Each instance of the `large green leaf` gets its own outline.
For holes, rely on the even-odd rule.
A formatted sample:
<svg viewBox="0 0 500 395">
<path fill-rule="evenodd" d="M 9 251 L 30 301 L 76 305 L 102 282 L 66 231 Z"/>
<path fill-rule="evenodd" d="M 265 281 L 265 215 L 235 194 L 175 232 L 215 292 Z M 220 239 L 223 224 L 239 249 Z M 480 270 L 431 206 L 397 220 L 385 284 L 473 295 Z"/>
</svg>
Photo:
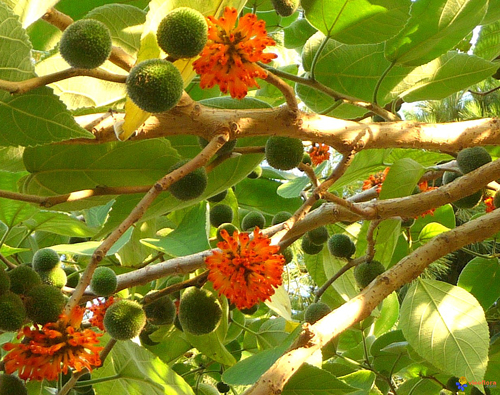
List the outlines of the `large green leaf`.
<svg viewBox="0 0 500 395">
<path fill-rule="evenodd" d="M 332 285 L 335 290 L 341 295 L 344 300 L 349 300 L 359 293 L 359 289 L 354 278 L 353 270 L 349 270 L 338 278 Z M 322 254 L 324 272 L 328 279 L 338 272 L 341 268 L 347 264 L 347 261 L 343 259 L 335 257 L 329 253 L 329 252 L 325 245 L 322 251 L 317 255 Z"/>
<path fill-rule="evenodd" d="M 470 261 L 460 274 L 457 285 L 471 293 L 479 302 L 485 311 L 500 297 L 500 281 L 497 280 L 500 276 L 500 263 L 497 258 L 489 259 L 480 257 L 476 257 Z"/>
<path fill-rule="evenodd" d="M 81 137 L 88 138 L 93 138 L 92 134 L 78 126 L 73 118 L 51 89 L 45 87 L 41 87 L 21 95 L 11 95 L 5 91 L 0 91 L 0 118 L 2 122 L 2 132 L 0 136 L 0 146 L 31 146 Z M 17 17 L 4 4 L 0 3 L 0 62 L 0 78 L 14 82 L 26 80 L 35 76 L 31 56 L 31 44 Z"/>
<path fill-rule="evenodd" d="M 480 23 L 487 9 L 488 0 L 420 0 L 412 3 L 410 19 L 403 29 L 394 37 L 387 41 L 385 51 L 388 61 L 410 66 L 418 66 L 429 62 L 452 48 L 457 44 Z"/>
<path fill-rule="evenodd" d="M 418 279 L 409 289 L 402 304 L 400 326 L 406 338 L 415 351 L 435 366 L 450 374 L 461 377 L 465 376 L 468 380 L 479 381 L 483 379 L 486 369 L 488 360 L 489 332 L 482 307 L 472 295 L 463 289 L 446 283 L 433 280 Z"/>
<path fill-rule="evenodd" d="M 346 384 L 327 371 L 308 364 L 307 363 L 302 365 L 286 384 L 282 393 L 284 395 L 297 395 L 301 394 L 316 395 L 334 395 L 349 394 L 358 390 Z"/>
<path fill-rule="evenodd" d="M 284 46 L 291 49 L 296 48 L 302 47 L 309 38 L 311 36 L 317 31 L 306 19 L 302 18 L 294 22 L 289 26 L 283 29 L 284 33 Z"/>
<path fill-rule="evenodd" d="M 498 64 L 493 62 L 488 61 L 479 57 L 453 51 L 449 51 L 436 59 L 411 71 L 400 84 L 394 88 L 393 92 L 398 93 L 400 97 L 404 98 L 405 102 L 411 102 L 423 100 L 436 100 L 443 99 L 453 93 L 466 88 L 481 81 L 490 76 L 498 69 Z"/>
<path fill-rule="evenodd" d="M 85 222 L 73 217 L 66 213 L 50 211 L 38 211 L 38 212 L 22 224 L 32 231 L 44 231 L 66 236 L 87 237 L 91 237 L 96 233 L 96 229 L 91 229 Z"/>
<path fill-rule="evenodd" d="M 410 158 L 404 158 L 395 162 L 391 167 L 383 183 L 379 198 L 382 199 L 388 199 L 402 197 L 410 195 L 413 191 L 418 182 L 425 171 L 424 167 L 422 165 Z"/>
<path fill-rule="evenodd" d="M 500 0 L 489 0 L 488 5 L 488 10 L 481 23 L 483 25 L 490 24 L 496 22 L 500 19 Z"/>
<path fill-rule="evenodd" d="M 473 49 L 473 54 L 487 60 L 494 60 L 500 53 L 500 21 L 496 22 L 486 26 L 482 26 L 479 32 L 478 36 L 477 41 Z M 500 7 L 497 8 L 500 10 Z"/>
<path fill-rule="evenodd" d="M 36 213 L 37 209 L 36 207 L 26 202 L 12 200 L 4 198 L 0 198 L 0 222 L 2 222 L 9 227 L 11 227 L 26 220 Z M 16 191 L 16 185 L 18 181 L 24 174 L 22 173 L 12 173 L 0 171 L 0 190 Z"/>
<path fill-rule="evenodd" d="M 194 393 L 189 385 L 167 365 L 158 358 L 145 349 L 137 345 L 131 341 L 120 341 L 115 344 L 102 367 L 92 372 L 92 379 L 103 378 L 113 376 L 117 376 L 117 378 L 110 381 L 104 381 L 94 385 L 97 393 L 114 393 L 128 395 L 141 395 L 145 394 L 152 395 L 194 395 Z"/>
<path fill-rule="evenodd" d="M 432 222 L 425 225 L 425 226 L 420 233 L 418 240 L 421 244 L 424 244 L 430 241 L 435 237 L 442 233 L 446 232 L 450 230 L 449 228 L 437 222 Z"/>
<path fill-rule="evenodd" d="M 326 35 L 344 43 L 353 44 L 378 43 L 384 41 L 393 36 L 401 30 L 407 21 L 411 0 L 302 0 L 301 5 L 304 9 L 307 20 L 315 27 Z"/>
<path fill-rule="evenodd" d="M 0 147 L 0 171 L 21 172 L 26 170 L 23 163 L 22 157 L 24 149 L 23 147 Z"/>
</svg>

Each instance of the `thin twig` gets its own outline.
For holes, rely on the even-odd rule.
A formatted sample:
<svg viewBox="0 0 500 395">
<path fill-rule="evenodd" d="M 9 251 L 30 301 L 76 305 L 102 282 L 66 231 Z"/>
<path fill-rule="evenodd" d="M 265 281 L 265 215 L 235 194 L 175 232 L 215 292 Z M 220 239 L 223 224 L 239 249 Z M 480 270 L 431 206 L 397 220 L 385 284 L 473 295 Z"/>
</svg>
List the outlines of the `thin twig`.
<svg viewBox="0 0 500 395">
<path fill-rule="evenodd" d="M 11 262 L 2 254 L 0 254 L 0 260 L 5 263 L 7 267 L 13 269 L 17 267 L 17 265 Z"/>
<path fill-rule="evenodd" d="M 375 230 L 380 223 L 380 220 L 372 220 L 370 224 L 368 229 L 366 239 L 367 237 L 367 247 L 366 251 L 367 261 L 371 261 L 373 258 L 375 254 L 375 245 L 374 234 Z"/>
<path fill-rule="evenodd" d="M 319 186 L 319 182 L 317 178 L 313 168 L 309 165 L 308 164 L 300 163 L 298 167 L 298 169 L 304 172 L 308 176 L 311 181 L 312 185 L 316 188 Z"/>
<path fill-rule="evenodd" d="M 298 105 L 296 97 L 293 88 L 276 75 L 273 71 L 268 71 L 265 81 L 279 89 L 283 94 L 289 109 L 294 113 L 298 112 Z"/>
</svg>

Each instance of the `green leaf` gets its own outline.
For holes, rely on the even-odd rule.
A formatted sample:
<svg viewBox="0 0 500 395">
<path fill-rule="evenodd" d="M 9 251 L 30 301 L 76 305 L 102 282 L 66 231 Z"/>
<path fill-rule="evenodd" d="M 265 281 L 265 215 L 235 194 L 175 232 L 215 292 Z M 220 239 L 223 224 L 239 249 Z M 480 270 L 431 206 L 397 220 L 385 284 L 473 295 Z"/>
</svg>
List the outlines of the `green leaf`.
<svg viewBox="0 0 500 395">
<path fill-rule="evenodd" d="M 383 334 L 392 329 L 394 325 L 397 321 L 399 316 L 399 305 L 398 296 L 396 292 L 392 292 L 382 303 L 382 307 L 379 313 L 379 315 L 376 319 L 374 325 L 374 331 L 375 336 L 379 336 Z M 377 316 L 376 312 L 374 315 Z"/>
<path fill-rule="evenodd" d="M 484 59 L 489 60 L 494 60 L 500 53 L 500 21 L 498 21 L 489 25 L 483 26 L 481 28 L 478 35 L 477 41 L 473 49 L 473 54 Z M 500 10 L 500 6 L 498 9 Z"/>
<path fill-rule="evenodd" d="M 240 109 L 263 108 L 271 108 L 271 105 L 261 100 L 251 97 L 246 97 L 240 100 L 229 97 L 215 97 L 207 99 L 201 100 L 200 99 L 200 103 L 206 106 L 214 108 L 229 109 Z"/>
<path fill-rule="evenodd" d="M 328 280 L 323 267 L 323 254 L 310 255 L 306 254 L 304 256 L 304 260 L 308 273 L 319 288 Z M 321 301 L 327 304 L 331 307 L 337 307 L 344 303 L 344 299 L 336 292 L 333 287 L 328 287 L 328 288 L 321 298 Z"/>
<path fill-rule="evenodd" d="M 402 197 L 410 195 L 413 191 L 418 182 L 425 171 L 422 165 L 410 158 L 404 158 L 395 162 L 391 167 L 383 183 L 382 189 L 379 196 L 380 200 Z"/>
<path fill-rule="evenodd" d="M 285 386 L 282 393 L 284 395 L 297 395 L 301 394 L 320 395 L 337 395 L 353 393 L 356 389 L 346 384 L 327 371 L 305 363 L 298 370 L 290 379 Z"/>
<path fill-rule="evenodd" d="M 353 270 L 349 270 L 338 278 L 332 285 L 335 290 L 341 295 L 344 300 L 349 300 L 359 293 L 359 289 L 354 278 Z M 327 250 L 326 245 L 318 255 L 322 255 L 323 263 L 323 267 L 327 278 L 329 279 L 343 267 L 347 264 L 347 261 L 343 259 L 335 257 L 329 253 L 328 248 Z"/>
<path fill-rule="evenodd" d="M 488 0 L 420 0 L 412 3 L 410 19 L 403 29 L 394 37 L 387 41 L 385 49 L 386 56 L 389 61 L 409 66 L 417 66 L 427 63 L 451 49 L 457 44 L 479 24 L 484 16 L 488 5 Z"/>
<path fill-rule="evenodd" d="M 411 3 L 410 0 L 343 0 L 339 1 L 333 0 L 302 0 L 301 5 L 309 22 L 324 34 L 344 43 L 354 44 L 378 43 L 388 39 L 400 31 L 406 23 Z"/>
<path fill-rule="evenodd" d="M 297 177 L 289 181 L 284 183 L 278 187 L 277 192 L 281 197 L 288 198 L 292 198 L 299 197 L 303 191 L 306 186 L 310 183 L 310 179 L 306 175 L 301 177 Z M 318 176 L 320 176 L 325 168 L 328 164 L 326 160 L 316 168 L 313 172 Z"/>
<path fill-rule="evenodd" d="M 486 27 L 484 25 L 490 24 L 495 22 L 499 20 L 500 18 L 500 0 L 489 0 L 488 5 L 488 9 L 486 13 L 486 14 L 481 22 L 482 28 Z"/>
<path fill-rule="evenodd" d="M 155 342 L 159 342 L 159 345 L 147 346 L 146 348 L 161 359 L 164 363 L 168 364 L 174 361 L 191 349 L 192 345 L 187 341 L 185 340 L 184 333 L 172 326 L 168 327 L 168 326 L 163 325 L 156 331 L 150 335 L 150 339 Z"/>
<path fill-rule="evenodd" d="M 498 279 L 500 276 L 500 263 L 497 258 L 489 259 L 480 257 L 476 257 L 467 263 L 467 264 L 460 274 L 457 285 L 471 293 L 479 302 L 485 311 L 500 297 L 500 283 Z"/>
<path fill-rule="evenodd" d="M 117 379 L 94 384 L 95 392 L 102 393 L 112 393 L 132 395 L 140 395 L 144 394 L 153 395 L 194 395 L 194 393 L 189 385 L 166 364 L 142 347 L 137 345 L 131 341 L 119 341 L 115 345 L 106 359 L 102 367 L 92 372 L 92 379 L 103 378 L 118 375 Z"/>
<path fill-rule="evenodd" d="M 366 370 L 359 370 L 355 372 L 341 377 L 340 376 L 340 380 L 352 387 L 359 388 L 359 390 L 350 395 L 365 395 L 371 393 L 369 392 L 374 384 L 376 376 L 373 372 Z"/>
<path fill-rule="evenodd" d="M 420 233 L 418 240 L 420 243 L 424 244 L 428 242 L 440 234 L 446 232 L 450 230 L 449 228 L 439 223 L 433 222 L 431 222 L 424 227 Z"/>
<path fill-rule="evenodd" d="M 177 228 L 163 238 L 147 238 L 142 240 L 142 243 L 155 249 L 166 253 L 172 256 L 176 257 L 189 255 L 209 249 L 210 247 L 207 236 L 207 214 L 206 203 L 202 202 L 192 207 L 184 217 L 182 221 Z"/>
<path fill-rule="evenodd" d="M 216 331 L 205 335 L 197 336 L 184 332 L 186 339 L 196 348 L 202 353 L 215 361 L 228 366 L 232 366 L 236 364 L 236 361 L 234 357 L 226 348 L 222 343 Z"/>
<path fill-rule="evenodd" d="M 414 240 L 418 240 L 421 232 L 426 225 L 432 223 L 438 223 L 450 229 L 455 228 L 456 224 L 455 225 L 456 218 L 452 206 L 449 204 L 437 208 L 432 216 L 430 215 L 423 217 L 417 219 L 414 225 L 410 228 L 413 241 Z"/>
<path fill-rule="evenodd" d="M 488 360 L 489 332 L 483 310 L 479 303 L 471 294 L 459 287 L 433 280 L 418 279 L 407 292 L 401 308 L 400 326 L 406 338 L 415 351 L 431 363 L 447 373 L 461 377 L 465 376 L 468 380 L 481 381 L 485 373 Z"/>
<path fill-rule="evenodd" d="M 292 49 L 302 47 L 309 38 L 317 31 L 306 19 L 302 18 L 297 20 L 287 27 L 283 29 L 284 33 L 284 44 L 286 48 Z"/>
<path fill-rule="evenodd" d="M 58 3 L 58 0 L 41 0 L 43 1 L 35 0 L 3 0 L 5 4 L 11 8 L 14 13 L 18 15 L 22 23 L 23 28 L 25 28 L 33 23 L 43 16 L 51 7 Z"/>
<path fill-rule="evenodd" d="M 0 146 L 31 146 L 81 137 L 86 138 L 93 138 L 92 134 L 79 126 L 65 107 L 49 88 L 41 87 L 21 95 L 11 95 L 5 91 L 0 91 L 0 119 L 2 119 L 2 132 L 0 136 Z M 17 17 L 4 5 L 0 2 L 0 18 L 2 22 L 0 29 L 0 79 L 16 82 L 26 80 L 35 76 L 31 59 L 31 44 Z"/>
<path fill-rule="evenodd" d="M 22 157 L 24 149 L 23 147 L 0 147 L 0 171 L 21 172 L 26 170 L 23 163 Z"/>
<path fill-rule="evenodd" d="M 386 333 L 375 340 L 370 347 L 370 353 L 373 358 L 373 365 L 376 370 L 380 372 L 384 371 L 397 373 L 412 362 L 412 361 L 408 354 L 407 347 L 408 344 L 401 330 L 394 330 Z"/>
<path fill-rule="evenodd" d="M 65 236 L 90 237 L 94 235 L 96 231 L 90 228 L 86 223 L 75 218 L 66 213 L 49 211 L 43 211 L 39 211 L 28 220 L 24 222 L 25 226 L 32 231 L 45 231 Z"/>
<path fill-rule="evenodd" d="M 20 201 L 3 198 L 0 198 L 0 222 L 2 222 L 9 227 L 11 227 L 26 220 L 36 213 L 37 208 L 29 203 Z M 13 173 L 0 171 L 0 190 L 13 191 L 13 192 L 17 191 L 17 183 L 24 173 Z"/>
<path fill-rule="evenodd" d="M 4 243 L 4 244 L 1 245 L 0 250 L 0 254 L 6 257 L 16 254 L 21 253 L 19 252 L 31 251 L 27 248 L 15 248 L 11 247 Z"/>
<path fill-rule="evenodd" d="M 498 69 L 498 64 L 493 62 L 488 61 L 479 57 L 453 51 L 449 51 L 438 58 L 430 62 L 411 71 L 408 75 L 393 91 L 407 102 L 411 102 L 423 100 L 439 100 L 479 82 L 492 75 Z"/>
</svg>

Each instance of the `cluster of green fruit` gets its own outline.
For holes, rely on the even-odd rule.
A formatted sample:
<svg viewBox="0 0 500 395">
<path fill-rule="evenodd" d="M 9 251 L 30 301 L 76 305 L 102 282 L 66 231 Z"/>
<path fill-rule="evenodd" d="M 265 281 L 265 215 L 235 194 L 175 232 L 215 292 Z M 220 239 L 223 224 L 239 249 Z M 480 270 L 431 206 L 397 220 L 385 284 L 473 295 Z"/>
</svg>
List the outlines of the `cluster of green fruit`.
<svg viewBox="0 0 500 395">
<path fill-rule="evenodd" d="M 354 243 L 349 236 L 342 234 L 335 234 L 329 237 L 328 230 L 323 226 L 318 227 L 303 234 L 301 246 L 304 252 L 311 255 L 317 254 L 321 252 L 325 243 L 326 243 L 330 254 L 336 257 L 349 259 L 355 252 L 356 248 Z"/>
</svg>

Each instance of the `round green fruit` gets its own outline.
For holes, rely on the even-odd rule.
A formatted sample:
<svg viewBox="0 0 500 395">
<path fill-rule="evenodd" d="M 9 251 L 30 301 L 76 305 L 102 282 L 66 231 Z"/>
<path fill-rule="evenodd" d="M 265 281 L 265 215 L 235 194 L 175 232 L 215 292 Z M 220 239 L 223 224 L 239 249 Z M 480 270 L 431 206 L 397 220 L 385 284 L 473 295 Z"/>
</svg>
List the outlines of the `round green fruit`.
<svg viewBox="0 0 500 395">
<path fill-rule="evenodd" d="M 94 272 L 90 282 L 90 288 L 95 295 L 102 296 L 108 296 L 112 294 L 116 291 L 118 284 L 116 273 L 110 268 L 105 266 L 96 268 Z"/>
<path fill-rule="evenodd" d="M 328 232 L 325 226 L 321 226 L 319 227 L 314 229 L 307 232 L 308 237 L 311 242 L 311 243 L 319 245 L 323 244 L 328 240 L 329 236 Z"/>
<path fill-rule="evenodd" d="M 15 268 L 7 272 L 10 278 L 10 284 L 11 282 L 10 290 L 17 294 L 24 295 L 37 285 L 41 285 L 42 281 L 39 275 L 31 266 L 25 265 L 20 265 Z"/>
<path fill-rule="evenodd" d="M 205 46 L 208 36 L 208 25 L 204 16 L 197 10 L 187 7 L 179 7 L 167 14 L 160 23 L 157 30 L 157 41 L 161 49 L 174 58 L 190 58 L 199 54 Z"/>
<path fill-rule="evenodd" d="M 26 296 L 25 303 L 27 316 L 36 323 L 43 325 L 49 322 L 56 322 L 64 307 L 66 300 L 60 289 L 50 285 L 45 284 L 34 287 Z"/>
<path fill-rule="evenodd" d="M 475 147 L 466 148 L 460 151 L 457 156 L 457 162 L 458 166 L 464 175 L 492 161 L 491 156 L 485 148 L 479 146 Z"/>
<path fill-rule="evenodd" d="M 223 155 L 230 154 L 236 146 L 237 140 L 233 140 L 226 142 L 217 152 L 217 156 L 221 156 Z M 201 148 L 205 148 L 208 145 L 209 141 L 201 137 L 198 137 L 198 141 Z"/>
<path fill-rule="evenodd" d="M 209 198 L 206 200 L 212 203 L 216 203 L 220 202 L 226 198 L 228 191 L 226 190 Z"/>
<path fill-rule="evenodd" d="M 22 300 L 19 295 L 9 291 L 8 291 L 0 296 L 0 330 L 7 332 L 14 332 L 20 329 L 26 317 L 26 311 Z"/>
<path fill-rule="evenodd" d="M 149 322 L 154 325 L 169 325 L 173 323 L 176 315 L 176 308 L 172 300 L 169 296 L 163 296 L 158 299 L 144 306 L 143 308 L 146 314 L 146 316 Z"/>
<path fill-rule="evenodd" d="M 233 236 L 234 231 L 236 231 L 238 230 L 236 226 L 231 223 L 223 223 L 217 228 L 216 235 L 218 241 L 224 241 L 224 240 L 221 235 L 221 232 L 223 229 L 227 231 L 229 235 L 229 236 Z"/>
<path fill-rule="evenodd" d="M 286 211 L 280 211 L 273 216 L 271 224 L 274 225 L 285 222 L 286 221 L 293 216 L 292 215 L 290 212 Z"/>
<path fill-rule="evenodd" d="M 104 327 L 111 337 L 117 340 L 129 340 L 139 335 L 146 323 L 146 315 L 141 305 L 134 301 L 123 299 L 112 304 L 106 311 L 103 321 Z"/>
<path fill-rule="evenodd" d="M 315 255 L 321 252 L 323 248 L 323 244 L 318 245 L 311 242 L 307 234 L 308 233 L 304 234 L 302 238 L 301 245 L 303 252 L 310 255 Z"/>
<path fill-rule="evenodd" d="M 344 258 L 348 258 L 352 256 L 355 252 L 355 245 L 350 238 L 350 237 L 344 234 L 336 234 L 331 236 L 328 242 L 328 247 L 330 254 L 336 257 Z"/>
<path fill-rule="evenodd" d="M 354 276 L 357 283 L 360 288 L 364 288 L 370 284 L 374 279 L 385 271 L 385 267 L 378 261 L 374 260 L 370 262 L 364 262 L 358 265 L 354 269 Z"/>
<path fill-rule="evenodd" d="M 308 153 L 305 153 L 303 154 L 302 163 L 305 164 L 312 166 L 312 161 L 310 155 Z"/>
<path fill-rule="evenodd" d="M 246 231 L 254 229 L 255 227 L 259 227 L 259 229 L 263 229 L 265 226 L 265 222 L 266 222 L 265 218 L 263 214 L 257 211 L 251 211 L 244 216 L 241 222 L 241 230 Z"/>
<path fill-rule="evenodd" d="M 305 311 L 304 316 L 305 321 L 309 323 L 309 324 L 313 324 L 328 314 L 332 311 L 328 305 L 324 303 L 320 302 L 319 302 L 309 305 L 308 307 Z"/>
<path fill-rule="evenodd" d="M 275 10 L 278 15 L 285 17 L 290 16 L 297 10 L 300 3 L 300 1 L 298 0 L 271 0 L 272 3 Z"/>
<path fill-rule="evenodd" d="M 282 251 L 281 252 L 285 259 L 285 263 L 287 264 L 291 262 L 292 261 L 294 256 L 291 248 L 289 246 Z"/>
<path fill-rule="evenodd" d="M 278 136 L 272 136 L 267 141 L 265 147 L 265 154 L 268 164 L 274 168 L 281 170 L 289 170 L 295 168 L 301 163 L 303 156 L 303 146 L 301 140 L 294 138 Z"/>
<path fill-rule="evenodd" d="M 34 270 L 38 272 L 41 271 L 48 271 L 54 268 L 60 264 L 60 259 L 59 254 L 54 250 L 49 248 L 45 248 L 39 250 L 34 253 L 32 265 Z"/>
<path fill-rule="evenodd" d="M 222 314 L 222 310 L 219 301 L 212 295 L 206 291 L 195 287 L 191 287 L 182 294 L 180 302 L 178 315 L 180 323 L 184 331 L 194 335 L 201 335 L 213 332 L 218 326 L 220 322 Z"/>
<path fill-rule="evenodd" d="M 58 288 L 61 288 L 65 286 L 67 281 L 67 276 L 65 271 L 59 266 L 50 270 L 44 271 L 37 271 L 44 284 L 52 285 Z"/>
<path fill-rule="evenodd" d="M 0 395 L 28 395 L 28 391 L 23 381 L 16 376 L 5 374 L 0 374 Z"/>
<path fill-rule="evenodd" d="M 257 179 L 261 177 L 262 173 L 262 167 L 260 166 L 256 166 L 247 176 L 247 178 L 253 179 Z"/>
<path fill-rule="evenodd" d="M 169 188 L 169 192 L 177 199 L 184 201 L 196 198 L 203 194 L 207 186 L 208 180 L 206 171 L 204 167 L 201 167 L 196 169 L 171 185 Z M 181 167 L 190 161 L 190 159 L 186 159 L 178 162 L 169 168 L 169 173 Z"/>
<path fill-rule="evenodd" d="M 71 24 L 63 33 L 60 42 L 60 53 L 64 60 L 74 68 L 92 69 L 101 66 L 108 58 L 112 49 L 112 41 L 110 31 L 106 25 L 99 21 L 91 19 L 82 19 Z"/>
<path fill-rule="evenodd" d="M 75 289 L 79 282 L 81 277 L 76 268 L 70 266 L 66 266 L 62 269 L 65 271 L 67 278 L 66 286 L 73 288 Z"/>
<path fill-rule="evenodd" d="M 129 97 L 138 107 L 145 111 L 152 113 L 157 113 L 167 111 L 173 108 L 179 101 L 183 92 L 183 80 L 179 70 L 171 63 L 165 60 L 159 59 L 149 59 L 138 64 L 132 68 L 126 81 L 127 91 Z"/>
<path fill-rule="evenodd" d="M 231 207 L 227 205 L 223 204 L 219 204 L 211 207 L 209 216 L 211 225 L 216 228 L 225 223 L 231 223 L 233 219 L 233 211 Z"/>
<path fill-rule="evenodd" d="M 0 267 L 0 295 L 1 295 L 10 290 L 11 282 L 10 283 L 10 278 L 6 271 L 5 271 L 3 267 Z"/>
</svg>

